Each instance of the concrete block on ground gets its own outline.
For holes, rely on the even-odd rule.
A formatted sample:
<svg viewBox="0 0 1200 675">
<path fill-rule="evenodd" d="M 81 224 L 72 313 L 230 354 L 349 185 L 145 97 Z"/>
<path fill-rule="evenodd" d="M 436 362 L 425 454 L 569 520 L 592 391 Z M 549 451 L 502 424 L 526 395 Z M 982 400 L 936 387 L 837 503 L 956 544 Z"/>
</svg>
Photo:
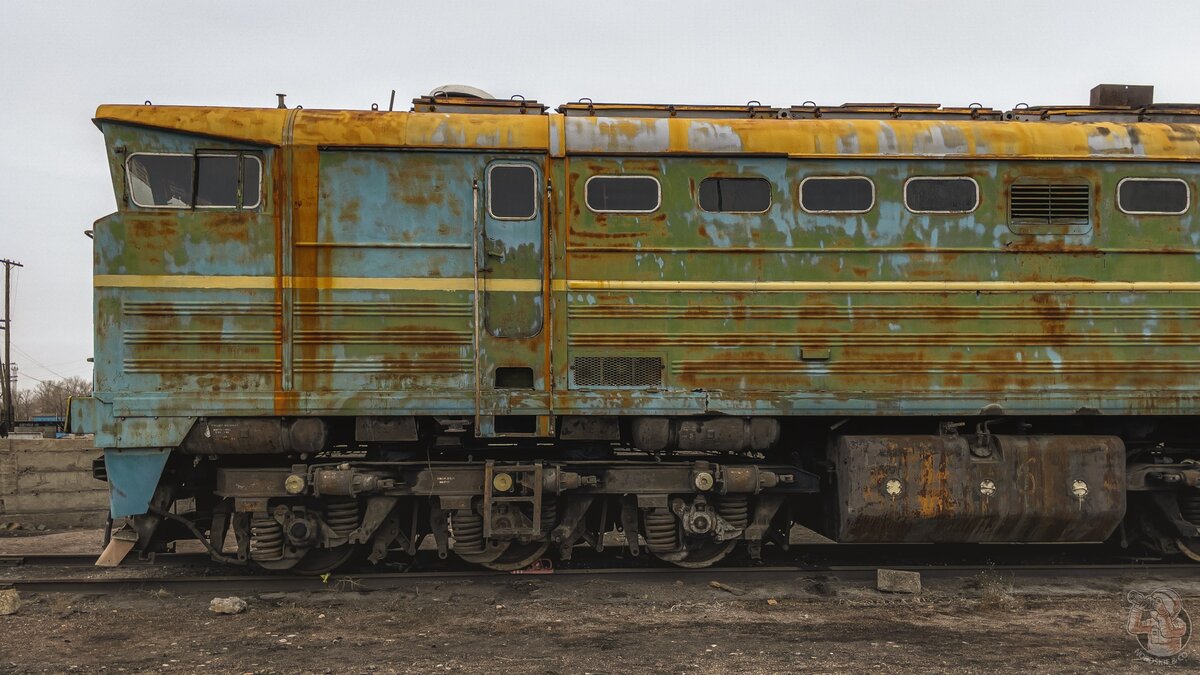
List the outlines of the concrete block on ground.
<svg viewBox="0 0 1200 675">
<path fill-rule="evenodd" d="M 99 455 L 91 438 L 50 439 L 9 437 L 0 441 L 0 519 L 26 524 L 53 527 L 95 527 L 103 525 L 108 508 L 107 484 L 91 477 L 92 460 Z"/>
<path fill-rule="evenodd" d="M 884 592 L 905 593 L 914 594 L 921 592 L 921 577 L 919 572 L 884 569 L 877 569 L 877 589 Z"/>
</svg>

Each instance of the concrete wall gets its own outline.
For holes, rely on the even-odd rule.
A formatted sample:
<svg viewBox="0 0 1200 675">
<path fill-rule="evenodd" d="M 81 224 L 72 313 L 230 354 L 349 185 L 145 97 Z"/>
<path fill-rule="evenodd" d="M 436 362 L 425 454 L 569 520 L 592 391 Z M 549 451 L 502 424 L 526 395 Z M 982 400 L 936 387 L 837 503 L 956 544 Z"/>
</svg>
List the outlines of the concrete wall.
<svg viewBox="0 0 1200 675">
<path fill-rule="evenodd" d="M 0 522 L 13 521 L 28 525 L 42 524 L 51 527 L 89 526 L 98 527 L 104 524 L 108 507 L 107 483 L 91 478 L 91 462 L 102 453 L 93 446 L 92 438 L 52 439 L 10 437 L 0 440 Z"/>
</svg>

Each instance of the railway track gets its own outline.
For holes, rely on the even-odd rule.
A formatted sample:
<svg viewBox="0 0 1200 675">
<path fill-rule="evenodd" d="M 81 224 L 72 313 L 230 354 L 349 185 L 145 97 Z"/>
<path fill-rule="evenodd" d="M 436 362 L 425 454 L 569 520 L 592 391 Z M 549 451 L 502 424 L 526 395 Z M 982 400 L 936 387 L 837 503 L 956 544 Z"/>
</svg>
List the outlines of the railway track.
<svg viewBox="0 0 1200 675">
<path fill-rule="evenodd" d="M 1014 580 L 1076 581 L 1082 580 L 1144 582 L 1200 582 L 1200 565 L 1136 561 L 1094 564 L 1037 563 L 1029 564 L 978 562 L 967 564 L 842 564 L 814 563 L 685 569 L 673 567 L 595 567 L 583 565 L 554 569 L 499 572 L 477 569 L 407 569 L 395 572 L 396 565 L 356 572 L 309 577 L 264 572 L 227 574 L 229 568 L 211 563 L 203 554 L 162 554 L 151 560 L 133 561 L 119 569 L 99 569 L 82 574 L 79 569 L 93 565 L 94 555 L 0 555 L 1 588 L 12 587 L 25 592 L 99 594 L 163 590 L 176 593 L 240 593 L 330 591 L 365 592 L 407 588 L 423 582 L 501 582 L 518 578 L 537 578 L 560 584 L 599 579 L 621 582 L 714 582 L 731 589 L 747 584 L 816 581 L 852 583 L 873 583 L 878 567 L 919 572 L 925 580 L 966 580 L 988 570 Z M 151 568 L 163 573 L 150 576 L 130 574 Z"/>
</svg>

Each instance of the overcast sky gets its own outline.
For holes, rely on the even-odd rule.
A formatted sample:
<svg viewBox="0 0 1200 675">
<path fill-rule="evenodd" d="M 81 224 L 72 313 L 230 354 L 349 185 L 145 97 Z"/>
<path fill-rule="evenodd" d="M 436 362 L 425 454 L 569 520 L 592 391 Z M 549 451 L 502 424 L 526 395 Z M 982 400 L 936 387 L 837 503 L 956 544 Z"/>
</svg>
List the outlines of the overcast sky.
<svg viewBox="0 0 1200 675">
<path fill-rule="evenodd" d="M 1103 82 L 1155 85 L 1157 101 L 1200 101 L 1200 61 L 1195 52 L 1200 3 L 1192 1 L 850 1 L 760 2 L 745 0 L 670 2 L 469 2 L 465 0 L 418 2 L 68 2 L 0 0 L 0 255 L 25 263 L 15 277 L 13 341 L 20 388 L 62 376 L 91 376 L 91 243 L 82 232 L 114 208 L 102 137 L 89 120 L 101 102 L 274 107 L 276 91 L 288 93 L 288 104 L 316 108 L 368 108 L 397 90 L 397 109 L 443 83 L 472 84 L 504 98 L 517 94 L 553 105 L 572 100 L 742 104 L 752 99 L 771 105 L 881 101 L 972 103 L 1006 109 L 1021 101 L 1033 104 L 1086 103 L 1090 87 Z"/>
</svg>

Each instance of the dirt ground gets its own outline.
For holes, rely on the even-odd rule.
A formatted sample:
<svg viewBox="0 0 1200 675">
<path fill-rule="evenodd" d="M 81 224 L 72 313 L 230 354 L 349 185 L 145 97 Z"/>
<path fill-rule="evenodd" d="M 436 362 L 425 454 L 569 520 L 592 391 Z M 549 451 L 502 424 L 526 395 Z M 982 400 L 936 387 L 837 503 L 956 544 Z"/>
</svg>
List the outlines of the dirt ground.
<svg viewBox="0 0 1200 675">
<path fill-rule="evenodd" d="M 245 594 L 246 612 L 226 617 L 209 612 L 210 595 L 176 595 L 160 591 L 115 596 L 25 595 L 18 614 L 0 617 L 0 672 L 142 672 L 329 673 L 455 672 L 590 673 L 667 672 L 771 673 L 799 671 L 853 673 L 881 671 L 965 673 L 1024 672 L 1197 672 L 1199 641 L 1174 663 L 1154 662 L 1140 655 L 1135 638 L 1125 632 L 1129 609 L 1123 581 L 1006 580 L 1001 576 L 930 581 L 919 596 L 882 594 L 863 583 L 804 577 L 742 584 L 740 597 L 710 586 L 703 574 L 684 581 L 622 580 L 570 577 L 500 576 L 492 580 L 419 581 L 402 590 L 361 593 L 332 586 L 324 592 Z M 1178 590 L 1200 620 L 1200 574 Z M 0 553 L 10 550 L 23 537 L 0 539 Z"/>
<path fill-rule="evenodd" d="M 6 531 L 0 530 L 0 554 L 42 554 L 65 553 L 76 554 L 92 552 L 99 554 L 103 540 L 103 530 L 97 529 L 75 529 L 48 530 L 44 532 L 28 529 Z"/>
</svg>

